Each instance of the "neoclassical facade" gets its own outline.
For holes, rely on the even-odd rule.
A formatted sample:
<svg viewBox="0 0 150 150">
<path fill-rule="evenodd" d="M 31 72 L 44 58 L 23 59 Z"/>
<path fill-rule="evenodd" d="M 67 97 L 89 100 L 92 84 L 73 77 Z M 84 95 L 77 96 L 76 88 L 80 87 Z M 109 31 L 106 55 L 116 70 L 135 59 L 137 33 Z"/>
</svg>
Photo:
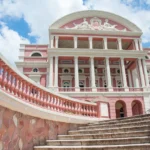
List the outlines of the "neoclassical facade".
<svg viewBox="0 0 150 150">
<path fill-rule="evenodd" d="M 149 57 L 150 49 L 142 47 L 142 38 L 141 40 L 142 31 L 134 24 L 128 20 L 120 16 L 111 13 L 100 11 L 90 10 L 73 13 L 61 18 L 51 25 L 49 29 L 49 43 L 46 45 L 27 45 L 21 44 L 20 51 L 19 62 L 16 62 L 18 69 L 24 74 L 38 83 L 57 93 L 59 93 L 82 101 L 103 102 L 101 114 L 101 117 L 105 118 L 106 117 L 115 118 L 131 116 L 146 113 L 150 108 L 150 96 L 149 85 L 150 63 Z"/>
</svg>

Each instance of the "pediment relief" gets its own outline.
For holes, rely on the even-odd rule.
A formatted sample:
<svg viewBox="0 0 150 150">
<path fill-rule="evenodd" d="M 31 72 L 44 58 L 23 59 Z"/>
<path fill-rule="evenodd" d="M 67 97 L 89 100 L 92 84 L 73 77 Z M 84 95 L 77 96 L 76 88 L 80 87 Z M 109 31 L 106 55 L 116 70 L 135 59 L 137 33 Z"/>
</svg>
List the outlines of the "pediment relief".
<svg viewBox="0 0 150 150">
<path fill-rule="evenodd" d="M 125 32 L 129 30 L 125 27 L 110 20 L 105 18 L 101 18 L 103 19 L 97 17 L 93 17 L 91 18 L 84 18 L 77 20 L 71 22 L 63 26 L 62 28 L 69 29 L 87 30 L 92 30 L 107 31 L 121 31 Z"/>
</svg>

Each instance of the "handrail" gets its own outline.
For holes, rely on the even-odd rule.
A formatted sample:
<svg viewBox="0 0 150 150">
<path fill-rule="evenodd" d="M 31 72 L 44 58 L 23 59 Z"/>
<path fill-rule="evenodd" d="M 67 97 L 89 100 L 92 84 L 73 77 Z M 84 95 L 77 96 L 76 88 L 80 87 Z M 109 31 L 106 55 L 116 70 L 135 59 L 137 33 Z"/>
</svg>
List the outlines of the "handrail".
<svg viewBox="0 0 150 150">
<path fill-rule="evenodd" d="M 98 117 L 98 104 L 88 102 L 84 102 L 59 94 L 48 89 L 42 86 L 37 84 L 33 81 L 24 75 L 22 74 L 16 69 L 9 64 L 1 54 L 0 55 L 0 89 L 26 102 L 46 109 L 55 111 L 63 113 L 67 113 L 76 115 L 92 117 Z"/>
</svg>

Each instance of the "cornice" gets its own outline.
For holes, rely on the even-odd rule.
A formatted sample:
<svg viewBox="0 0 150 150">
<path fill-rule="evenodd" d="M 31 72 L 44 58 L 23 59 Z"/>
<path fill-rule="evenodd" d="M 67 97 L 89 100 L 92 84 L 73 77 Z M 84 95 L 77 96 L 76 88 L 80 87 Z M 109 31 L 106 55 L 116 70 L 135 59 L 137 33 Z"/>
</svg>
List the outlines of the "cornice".
<svg viewBox="0 0 150 150">
<path fill-rule="evenodd" d="M 127 32 L 119 31 L 101 31 L 85 30 L 69 29 L 51 29 L 49 30 L 51 34 L 76 34 L 74 35 L 78 34 L 87 35 L 87 34 L 94 35 L 112 35 L 116 36 L 114 35 L 121 36 L 132 36 L 130 37 L 135 36 L 140 37 L 142 34 L 142 32 L 137 32 L 125 31 Z"/>
<path fill-rule="evenodd" d="M 34 62 L 32 61 L 30 62 L 15 62 L 16 66 L 19 67 L 38 67 L 36 66 L 44 68 L 48 68 L 48 62 L 36 62 L 38 61 Z"/>
<path fill-rule="evenodd" d="M 116 57 L 114 58 L 118 57 L 121 58 L 119 57 L 130 58 L 144 58 L 145 60 L 145 56 L 147 55 L 147 52 L 142 51 L 138 51 L 132 50 L 133 51 L 121 50 L 115 50 L 111 49 L 107 50 L 99 49 L 82 49 L 76 48 L 78 49 L 70 48 L 50 48 L 48 49 L 48 53 L 49 55 L 58 56 L 74 56 L 91 57 L 109 57 L 111 58 Z"/>
</svg>

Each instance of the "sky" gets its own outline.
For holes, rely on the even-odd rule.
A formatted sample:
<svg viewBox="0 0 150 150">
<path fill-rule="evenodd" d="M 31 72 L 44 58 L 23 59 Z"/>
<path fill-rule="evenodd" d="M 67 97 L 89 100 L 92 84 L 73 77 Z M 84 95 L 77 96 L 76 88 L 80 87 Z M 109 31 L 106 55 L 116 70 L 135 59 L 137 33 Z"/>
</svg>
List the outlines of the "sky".
<svg viewBox="0 0 150 150">
<path fill-rule="evenodd" d="M 141 28 L 143 32 L 142 41 L 144 47 L 150 47 L 150 0 L 0 0 L 0 52 L 5 56 L 7 60 L 13 63 L 18 60 L 20 44 L 48 44 L 48 29 L 51 24 L 58 19 L 66 15 L 77 11 L 88 10 L 99 10 L 111 12 L 121 16 L 129 20 L 134 23 L 140 28 Z"/>
</svg>

